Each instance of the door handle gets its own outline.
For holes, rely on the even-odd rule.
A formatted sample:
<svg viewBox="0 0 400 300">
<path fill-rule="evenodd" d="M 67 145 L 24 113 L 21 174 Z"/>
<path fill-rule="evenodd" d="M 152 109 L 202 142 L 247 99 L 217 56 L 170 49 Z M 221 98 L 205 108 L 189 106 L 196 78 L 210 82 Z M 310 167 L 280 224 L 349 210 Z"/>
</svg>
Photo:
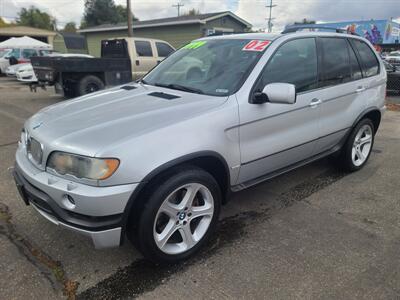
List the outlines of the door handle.
<svg viewBox="0 0 400 300">
<path fill-rule="evenodd" d="M 139 60 L 137 60 L 135 61 L 136 65 L 137 66 L 141 65 L 140 64 Z"/>
<path fill-rule="evenodd" d="M 309 105 L 309 106 L 314 107 L 315 107 L 321 104 L 322 102 L 323 101 L 317 98 L 313 98 L 315 99 L 312 99 Z"/>
<path fill-rule="evenodd" d="M 365 91 L 365 87 L 361 86 L 359 86 L 356 90 L 357 94 L 358 93 Z"/>
</svg>

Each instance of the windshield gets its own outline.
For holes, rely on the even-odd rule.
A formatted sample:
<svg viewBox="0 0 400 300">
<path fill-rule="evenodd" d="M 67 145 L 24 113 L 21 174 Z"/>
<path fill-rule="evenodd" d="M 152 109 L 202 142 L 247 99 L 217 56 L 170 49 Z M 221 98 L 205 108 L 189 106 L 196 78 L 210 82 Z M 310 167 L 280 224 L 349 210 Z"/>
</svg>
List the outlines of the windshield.
<svg viewBox="0 0 400 300">
<path fill-rule="evenodd" d="M 256 41 L 237 39 L 217 39 L 211 40 L 195 41 L 185 46 L 171 55 L 146 76 L 143 81 L 147 84 L 175 89 L 184 90 L 190 92 L 218 96 L 226 96 L 235 93 L 241 86 L 251 70 L 262 55 L 269 42 L 267 41 Z M 258 43 L 259 48 L 252 46 Z"/>
</svg>

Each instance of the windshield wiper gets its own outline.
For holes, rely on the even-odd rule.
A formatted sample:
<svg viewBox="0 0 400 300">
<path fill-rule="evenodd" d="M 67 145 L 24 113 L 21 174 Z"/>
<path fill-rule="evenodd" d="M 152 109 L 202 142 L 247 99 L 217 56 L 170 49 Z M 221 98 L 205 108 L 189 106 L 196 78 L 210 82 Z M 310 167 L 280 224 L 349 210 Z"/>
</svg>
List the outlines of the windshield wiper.
<svg viewBox="0 0 400 300">
<path fill-rule="evenodd" d="M 200 94 L 204 94 L 204 92 L 202 90 L 190 87 L 182 86 L 184 85 L 174 84 L 169 84 L 155 83 L 154 85 L 159 87 L 163 87 L 172 89 L 184 91 L 194 93 Z"/>
</svg>

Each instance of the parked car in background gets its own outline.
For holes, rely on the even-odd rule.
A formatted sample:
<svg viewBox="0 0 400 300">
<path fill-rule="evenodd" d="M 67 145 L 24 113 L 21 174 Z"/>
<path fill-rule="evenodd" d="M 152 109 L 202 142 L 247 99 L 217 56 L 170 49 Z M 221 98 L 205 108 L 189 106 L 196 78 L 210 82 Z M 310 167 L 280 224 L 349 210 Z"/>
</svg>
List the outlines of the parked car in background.
<svg viewBox="0 0 400 300">
<path fill-rule="evenodd" d="M 391 64 L 396 66 L 400 66 L 400 51 L 396 51 L 389 53 L 385 58 L 386 62 L 387 62 Z"/>
<path fill-rule="evenodd" d="M 347 171 L 359 171 L 368 161 L 385 107 L 386 75 L 382 61 L 366 39 L 353 35 L 322 32 L 285 33 L 280 35 L 257 33 L 203 38 L 190 43 L 168 57 L 138 82 L 126 84 L 45 108 L 25 122 L 18 145 L 14 177 L 23 201 L 53 223 L 90 237 L 97 248 L 119 246 L 127 235 L 147 258 L 157 262 L 173 263 L 190 257 L 206 244 L 216 228 L 222 203 L 226 201 L 230 193 L 242 190 L 326 156 L 336 154 L 339 162 Z M 179 66 L 183 60 L 187 62 L 186 69 Z M 119 47 L 125 48 L 128 43 L 122 42 Z M 111 53 L 119 53 L 117 46 Z"/>
<path fill-rule="evenodd" d="M 32 83 L 37 82 L 37 78 L 34 72 L 32 65 L 29 63 L 30 64 L 25 64 L 17 69 L 16 76 L 16 77 L 18 81 Z"/>
<path fill-rule="evenodd" d="M 400 93 L 400 66 L 396 66 L 392 65 L 385 61 L 384 62 L 385 68 L 387 72 L 387 90 L 392 92 L 396 92 Z"/>
<path fill-rule="evenodd" d="M 142 77 L 151 69 L 167 56 L 175 50 L 171 45 L 164 41 L 152 39 L 136 38 L 118 38 L 120 39 L 103 40 L 101 43 L 101 58 L 65 57 L 35 57 L 32 61 L 34 70 L 38 79 L 38 85 L 45 86 L 54 86 L 57 93 L 61 93 L 68 97 L 80 96 L 106 88 L 128 82 Z"/>
<path fill-rule="evenodd" d="M 12 65 L 8 67 L 7 68 L 5 72 L 5 74 L 9 77 L 16 77 L 17 70 L 22 66 L 28 65 L 32 65 L 29 63 L 20 63 L 22 64 L 18 64 Z"/>
<path fill-rule="evenodd" d="M 6 69 L 11 65 L 23 63 L 28 63 L 32 57 L 39 56 L 45 56 L 52 52 L 51 51 L 51 50 L 44 49 L 28 48 L 14 48 L 9 51 L 2 57 L 0 57 L 0 72 L 4 74 L 5 72 L 6 74 Z"/>
<path fill-rule="evenodd" d="M 8 65 L 6 66 L 4 63 L 5 61 L 4 57 L 8 55 L 12 50 L 13 49 L 0 49 L 0 75 L 5 74 L 5 71 Z M 4 65 L 2 68 L 2 64 L 4 64 Z"/>
</svg>

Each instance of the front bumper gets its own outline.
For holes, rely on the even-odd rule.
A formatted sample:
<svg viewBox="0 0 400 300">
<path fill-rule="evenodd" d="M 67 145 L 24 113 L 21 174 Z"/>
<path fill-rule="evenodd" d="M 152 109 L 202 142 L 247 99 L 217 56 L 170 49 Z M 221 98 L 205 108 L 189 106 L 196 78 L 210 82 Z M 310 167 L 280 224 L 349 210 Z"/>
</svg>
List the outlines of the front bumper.
<svg viewBox="0 0 400 300">
<path fill-rule="evenodd" d="M 44 217 L 53 223 L 87 236 L 91 238 L 96 248 L 103 248 L 119 246 L 122 240 L 123 212 L 128 201 L 136 186 L 135 184 L 107 187 L 96 187 L 75 183 L 69 181 L 52 175 L 37 169 L 17 151 L 17 161 L 13 173 L 18 190 L 22 198 L 27 205 L 31 205 Z M 67 195 L 73 199 L 74 203 L 68 200 Z"/>
</svg>

